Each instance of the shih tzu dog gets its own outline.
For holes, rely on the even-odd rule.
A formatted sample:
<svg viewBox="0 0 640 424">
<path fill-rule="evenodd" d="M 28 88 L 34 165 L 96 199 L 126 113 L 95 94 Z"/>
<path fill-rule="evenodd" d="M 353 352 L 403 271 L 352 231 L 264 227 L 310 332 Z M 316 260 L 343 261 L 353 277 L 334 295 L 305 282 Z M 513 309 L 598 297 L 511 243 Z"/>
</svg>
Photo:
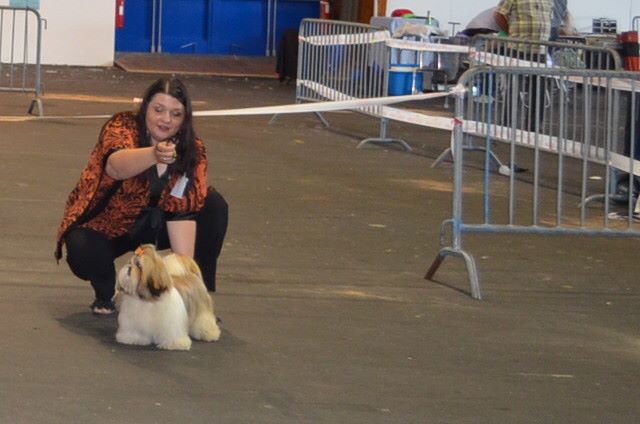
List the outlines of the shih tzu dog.
<svg viewBox="0 0 640 424">
<path fill-rule="evenodd" d="M 189 350 L 191 346 L 191 338 L 208 342 L 218 340 L 221 332 L 215 318 L 212 300 L 204 284 L 200 270 L 194 260 L 184 255 L 172 254 L 162 257 L 150 243 L 139 247 L 129 262 L 119 271 L 117 286 L 119 301 L 118 328 L 115 339 L 123 344 L 142 345 L 156 344 L 158 348 L 170 350 Z"/>
</svg>

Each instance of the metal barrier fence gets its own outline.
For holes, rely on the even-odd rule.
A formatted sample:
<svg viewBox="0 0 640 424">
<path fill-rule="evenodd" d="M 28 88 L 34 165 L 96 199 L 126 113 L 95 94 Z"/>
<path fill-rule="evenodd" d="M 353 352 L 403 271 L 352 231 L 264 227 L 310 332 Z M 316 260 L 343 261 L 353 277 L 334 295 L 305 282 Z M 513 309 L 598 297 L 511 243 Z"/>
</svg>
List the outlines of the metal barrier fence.
<svg viewBox="0 0 640 424">
<path fill-rule="evenodd" d="M 621 69 L 622 63 L 620 56 L 614 49 L 574 43 L 538 42 L 491 36 L 475 36 L 472 41 L 472 46 L 448 45 L 393 39 L 388 32 L 369 25 L 346 22 L 311 19 L 306 19 L 301 22 L 299 34 L 298 67 L 296 94 L 297 102 L 364 99 L 387 96 L 390 76 L 389 54 L 390 48 L 412 51 L 417 55 L 430 51 L 438 57 L 466 55 L 470 53 L 469 59 L 471 67 L 486 64 L 496 66 L 512 66 L 571 69 L 576 68 L 604 68 Z M 379 137 L 363 139 L 358 147 L 370 142 L 389 143 L 398 143 L 408 150 L 412 149 L 405 141 L 387 137 L 388 119 L 449 130 L 450 124 L 437 117 L 427 117 L 421 113 L 385 106 L 377 107 L 373 106 L 359 111 L 380 118 Z M 535 114 L 535 104 L 529 101 L 535 97 L 535 84 L 524 82 L 519 87 L 524 106 L 520 112 L 528 115 L 527 120 L 532 122 Z M 545 111 L 550 103 L 544 102 L 545 110 L 541 116 L 542 132 L 546 131 L 543 125 L 551 125 L 546 116 L 552 115 L 554 111 Z M 507 175 L 510 168 L 503 164 L 496 155 L 491 155 L 500 173 Z M 561 85 L 557 82 L 548 89 L 571 91 L 573 84 Z M 435 166 L 444 158 L 452 153 L 447 148 L 431 166 Z M 509 84 L 496 84 L 497 89 L 511 91 Z M 315 113 L 328 128 L 329 124 L 320 114 Z M 480 150 L 470 143 L 466 149 Z M 540 96 L 549 97 L 548 93 L 544 92 Z M 490 97 L 490 93 L 484 93 L 486 98 Z M 485 84 L 478 88 L 484 90 Z"/>
<path fill-rule="evenodd" d="M 388 31 L 364 24 L 326 20 L 304 19 L 301 23 L 299 34 L 298 65 L 296 102 L 313 102 L 375 98 L 388 96 L 390 70 L 389 63 L 390 48 L 408 49 L 418 54 L 422 52 L 454 52 L 458 54 L 466 54 L 467 50 L 462 46 L 447 46 L 436 43 L 421 43 L 392 39 Z M 379 118 L 379 136 L 361 140 L 357 147 L 361 147 L 368 143 L 399 144 L 406 150 L 411 151 L 411 147 L 404 140 L 388 137 L 388 121 L 392 120 L 450 130 L 450 120 L 442 117 L 428 117 L 423 114 L 388 106 L 377 105 L 359 108 L 360 112 Z M 330 124 L 318 113 L 316 114 L 327 128 Z M 416 80 L 410 79 L 413 86 Z M 417 86 L 417 93 L 422 90 Z"/>
<path fill-rule="evenodd" d="M 299 30 L 298 78 L 296 90 L 297 99 L 303 101 L 348 100 L 359 98 L 381 97 L 386 91 L 384 72 L 388 54 L 384 43 L 389 36 L 388 31 L 362 24 L 312 19 L 304 19 Z"/>
<path fill-rule="evenodd" d="M 602 69 L 623 70 L 622 60 L 619 53 L 612 48 L 586 45 L 579 43 L 540 41 L 532 41 L 514 38 L 479 35 L 472 38 L 469 64 L 471 68 L 478 66 L 509 67 L 520 67 L 530 69 Z M 513 93 L 519 97 L 521 107 L 518 111 L 518 126 L 533 126 L 534 122 L 538 127 L 538 132 L 552 134 L 553 116 L 557 113 L 552 108 L 556 106 L 548 100 L 556 91 L 565 91 L 568 96 L 576 85 L 571 81 L 562 82 L 558 79 L 542 80 L 548 82 L 541 90 L 537 90 L 536 78 L 523 74 L 519 79 L 518 89 Z M 474 88 L 481 94 L 477 101 L 489 101 L 494 98 L 494 91 L 513 92 L 514 88 L 509 80 L 492 81 L 492 93 L 487 92 L 490 81 L 483 81 Z M 504 127 L 510 118 L 504 102 L 492 104 L 497 108 L 493 115 L 498 124 Z M 499 174 L 508 175 L 512 170 L 500 160 L 496 154 L 489 152 Z M 452 156 L 449 147 L 433 162 L 432 167 L 437 166 L 444 158 Z M 483 147 L 475 145 L 472 139 L 467 139 L 464 149 L 482 151 Z M 604 134 L 598 132 L 596 143 L 604 143 Z M 594 90 L 601 90 L 604 88 L 596 85 Z M 516 166 L 515 172 L 522 170 Z"/>
<path fill-rule="evenodd" d="M 423 114 L 382 106 L 369 106 L 359 110 L 381 118 L 380 141 L 386 142 L 386 120 L 390 119 L 453 131 L 454 190 L 452 218 L 443 222 L 441 244 L 445 245 L 444 234 L 450 226 L 451 244 L 441 249 L 425 276 L 430 280 L 446 257 L 457 256 L 465 260 L 473 298 L 482 298 L 474 257 L 461 248 L 463 233 L 520 233 L 640 237 L 640 207 L 631 188 L 624 198 L 611 196 L 615 173 L 640 174 L 640 143 L 640 91 L 640 74 L 620 71 L 622 62 L 617 52 L 609 48 L 570 43 L 538 42 L 492 37 L 476 37 L 472 51 L 472 68 L 458 80 L 455 123 L 448 118 L 427 117 Z M 386 96 L 389 70 L 387 48 L 398 47 L 421 51 L 438 51 L 442 46 L 392 41 L 387 32 L 365 25 L 332 21 L 304 20 L 300 30 L 297 101 L 351 100 Z M 485 140 L 479 150 L 484 150 L 483 179 L 463 184 L 464 153 L 479 139 Z M 506 142 L 510 164 L 502 165 L 494 154 L 493 141 Z M 530 164 L 530 180 L 515 177 L 520 160 Z M 496 163 L 504 167 L 509 178 L 492 180 L 492 166 Z M 599 209 L 591 206 L 590 199 L 606 200 Z M 479 184 L 479 196 L 466 194 Z M 446 47 L 447 51 L 460 53 L 456 50 Z M 594 68 L 611 68 L 615 71 Z"/>
<path fill-rule="evenodd" d="M 457 92 L 453 141 L 454 177 L 452 218 L 443 222 L 441 244 L 445 245 L 445 231 L 450 227 L 451 240 L 448 246 L 442 248 L 426 274 L 427 280 L 432 278 L 445 258 L 451 256 L 464 258 L 473 298 L 480 299 L 481 293 L 478 274 L 473 256 L 462 248 L 462 236 L 466 233 L 505 233 L 640 237 L 640 211 L 631 191 L 619 204 L 604 202 L 601 207 L 594 207 L 586 201 L 594 193 L 604 192 L 609 199 L 610 179 L 614 169 L 636 175 L 640 175 L 640 161 L 632 159 L 639 156 L 640 125 L 628 125 L 628 116 L 636 116 L 640 109 L 640 74 L 629 72 L 536 68 L 529 69 L 480 67 L 471 69 L 460 77 Z M 466 136 L 483 140 L 485 153 L 482 177 L 477 179 L 466 178 L 463 168 L 468 159 L 464 149 Z M 505 142 L 511 163 L 510 178 L 492 179 L 490 152 L 494 141 Z M 537 106 L 533 121 L 527 121 L 522 114 L 523 106 L 520 88 L 521 84 L 535 84 L 535 101 L 526 103 Z M 529 181 L 515 177 L 515 161 L 529 161 L 532 170 Z M 546 111 L 548 118 L 544 127 L 539 123 L 543 101 L 548 104 Z M 573 85 L 572 91 L 551 88 L 558 86 Z M 540 95 L 543 91 L 548 94 L 544 101 Z"/>
<path fill-rule="evenodd" d="M 28 113 L 32 113 L 36 109 L 39 116 L 43 116 L 43 110 L 41 96 L 42 92 L 41 73 L 41 60 L 42 20 L 37 10 L 29 8 L 20 8 L 0 6 L 0 91 L 33 93 L 34 97 L 28 109 Z"/>
<path fill-rule="evenodd" d="M 296 102 L 312 102 L 363 99 L 386 96 L 388 83 L 387 77 L 389 50 L 385 43 L 390 37 L 389 32 L 369 25 L 347 22 L 313 19 L 303 19 L 299 30 L 298 67 L 296 85 Z M 373 106 L 359 111 L 380 118 L 379 138 L 371 138 L 361 141 L 360 145 L 370 142 L 400 143 L 406 150 L 412 150 L 405 141 L 387 138 L 388 119 L 381 116 L 380 107 Z M 316 114 L 326 127 L 330 126 L 327 120 L 318 113 Z"/>
<path fill-rule="evenodd" d="M 532 41 L 515 38 L 478 35 L 471 40 L 472 53 L 470 57 L 472 66 L 479 65 L 518 67 L 588 69 L 598 69 L 623 70 L 623 64 L 619 53 L 614 49 L 609 47 L 593 46 L 582 43 L 572 42 Z"/>
</svg>

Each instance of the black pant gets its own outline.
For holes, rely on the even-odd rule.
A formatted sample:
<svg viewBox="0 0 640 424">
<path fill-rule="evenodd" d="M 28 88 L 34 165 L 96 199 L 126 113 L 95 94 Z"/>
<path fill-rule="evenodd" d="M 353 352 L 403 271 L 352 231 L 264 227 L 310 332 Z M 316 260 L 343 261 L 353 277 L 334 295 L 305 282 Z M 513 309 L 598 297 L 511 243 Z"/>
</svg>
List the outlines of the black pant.
<svg viewBox="0 0 640 424">
<path fill-rule="evenodd" d="M 636 93 L 633 97 L 629 92 L 620 95 L 626 99 L 626 109 L 624 109 L 624 120 L 622 121 L 625 125 L 622 152 L 625 156 L 631 157 L 631 147 L 633 143 L 634 157 L 635 160 L 640 160 L 640 94 Z M 631 196 L 635 198 L 640 190 L 640 177 L 634 175 L 631 179 L 629 172 L 620 171 L 616 171 L 616 193 L 626 198 L 620 200 L 626 202 L 629 190 L 633 190 Z M 632 116 L 632 105 L 636 116 Z M 620 147 L 616 146 L 618 154 L 620 151 Z M 632 126 L 634 134 L 634 139 L 632 139 Z"/>
<path fill-rule="evenodd" d="M 520 75 L 515 78 L 508 81 L 508 89 L 506 90 L 504 99 L 508 107 L 504 109 L 501 120 L 502 124 L 511 127 L 515 121 L 517 128 L 529 131 L 534 131 L 537 123 L 540 127 L 541 132 L 544 119 L 544 100 L 545 78 L 541 77 L 538 82 L 538 77 L 534 75 Z M 504 49 L 502 48 L 498 50 L 498 54 L 508 56 L 520 60 L 544 64 L 546 60 L 546 55 L 527 51 L 523 52 L 516 49 Z M 516 81 L 517 79 L 518 90 L 516 94 L 516 115 L 512 116 L 512 99 Z M 540 89 L 538 93 L 538 84 L 540 81 Z M 494 80 L 493 84 L 497 84 Z M 539 116 L 535 115 L 539 112 Z"/>
<path fill-rule="evenodd" d="M 114 296 L 116 272 L 114 263 L 115 259 L 127 252 L 135 250 L 140 244 L 156 242 L 153 237 L 143 236 L 133 240 L 129 234 L 109 240 L 106 235 L 88 228 L 75 227 L 69 231 L 65 237 L 65 242 L 67 254 L 67 261 L 72 272 L 81 279 L 90 281 L 95 291 L 96 299 L 103 300 L 109 300 Z M 228 206 L 224 198 L 210 187 L 203 207 L 196 216 L 196 225 L 195 260 L 201 268 L 205 284 L 209 291 L 216 291 L 216 274 L 217 260 L 222 248 L 228 222 Z M 158 236 L 157 247 L 160 250 L 171 247 L 165 225 Z"/>
</svg>

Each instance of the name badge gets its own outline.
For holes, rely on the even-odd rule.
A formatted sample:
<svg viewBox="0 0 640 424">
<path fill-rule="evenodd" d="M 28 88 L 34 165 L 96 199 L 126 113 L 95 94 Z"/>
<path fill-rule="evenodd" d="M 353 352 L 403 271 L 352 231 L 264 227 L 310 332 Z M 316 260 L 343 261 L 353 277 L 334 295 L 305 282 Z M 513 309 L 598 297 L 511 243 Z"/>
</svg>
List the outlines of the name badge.
<svg viewBox="0 0 640 424">
<path fill-rule="evenodd" d="M 170 193 L 171 196 L 178 198 L 182 198 L 184 195 L 189 178 L 188 178 L 185 173 L 184 175 L 180 177 L 172 189 Z"/>
</svg>

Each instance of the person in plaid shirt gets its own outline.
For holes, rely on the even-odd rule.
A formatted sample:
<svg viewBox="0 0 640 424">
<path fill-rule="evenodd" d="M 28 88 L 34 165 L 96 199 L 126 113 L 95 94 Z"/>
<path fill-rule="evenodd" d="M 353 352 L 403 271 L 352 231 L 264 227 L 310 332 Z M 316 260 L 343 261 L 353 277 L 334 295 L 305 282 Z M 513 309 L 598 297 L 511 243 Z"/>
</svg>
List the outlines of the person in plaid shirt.
<svg viewBox="0 0 640 424">
<path fill-rule="evenodd" d="M 549 39 L 554 5 L 552 0 L 501 0 L 498 5 L 495 16 L 496 21 L 500 27 L 508 33 L 509 37 L 520 38 L 533 41 L 545 41 Z"/>
<path fill-rule="evenodd" d="M 535 42 L 549 40 L 554 6 L 554 0 L 500 0 L 494 15 L 496 22 L 510 37 Z M 537 78 L 523 76 L 522 81 L 523 92 L 528 94 L 528 98 L 525 102 L 528 106 L 527 114 L 521 124 L 523 128 L 531 131 L 535 130 L 538 124 L 542 124 L 544 111 L 542 107 L 543 98 L 537 89 Z M 545 46 L 515 43 L 509 43 L 507 55 L 526 61 L 546 63 Z"/>
</svg>

